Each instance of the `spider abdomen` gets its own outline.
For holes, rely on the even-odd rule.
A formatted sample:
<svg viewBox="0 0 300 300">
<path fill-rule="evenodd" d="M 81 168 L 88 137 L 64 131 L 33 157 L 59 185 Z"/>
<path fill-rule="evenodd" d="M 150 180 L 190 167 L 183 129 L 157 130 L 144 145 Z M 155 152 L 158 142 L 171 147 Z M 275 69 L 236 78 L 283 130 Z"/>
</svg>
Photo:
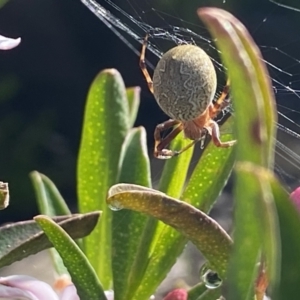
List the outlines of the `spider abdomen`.
<svg viewBox="0 0 300 300">
<path fill-rule="evenodd" d="M 153 78 L 153 84 L 154 96 L 161 109 L 169 116 L 173 119 L 185 122 L 196 118 L 203 113 L 211 102 L 215 94 L 217 82 L 215 69 L 211 60 L 207 54 L 202 49 L 197 46 L 191 45 L 180 45 L 171 49 L 164 54 L 158 63 L 154 71 Z"/>
</svg>

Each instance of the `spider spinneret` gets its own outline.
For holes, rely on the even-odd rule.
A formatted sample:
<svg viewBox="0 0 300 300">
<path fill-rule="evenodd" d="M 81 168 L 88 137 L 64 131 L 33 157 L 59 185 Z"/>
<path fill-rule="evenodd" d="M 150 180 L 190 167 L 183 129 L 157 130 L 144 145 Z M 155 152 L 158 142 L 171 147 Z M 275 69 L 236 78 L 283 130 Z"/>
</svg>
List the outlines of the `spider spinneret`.
<svg viewBox="0 0 300 300">
<path fill-rule="evenodd" d="M 165 159 L 173 156 L 178 155 L 189 148 L 204 137 L 206 132 L 210 134 L 215 145 L 219 147 L 231 147 L 236 141 L 221 142 L 219 136 L 219 125 L 213 120 L 222 109 L 228 104 L 225 100 L 228 94 L 229 84 L 226 85 L 221 95 L 214 104 L 213 99 L 216 93 L 217 81 L 215 69 L 209 56 L 200 47 L 193 45 L 180 45 L 171 49 L 164 54 L 159 61 L 154 71 L 153 78 L 153 82 L 148 72 L 145 63 L 145 54 L 148 36 L 146 36 L 143 45 L 140 58 L 140 66 L 148 84 L 149 89 L 153 94 L 159 106 L 171 119 L 161 124 L 157 125 L 154 135 L 155 140 L 154 157 Z M 185 137 L 193 140 L 188 146 L 178 151 L 174 151 L 164 148 L 183 130 Z M 161 137 L 161 132 L 175 126 L 175 127 L 163 140 Z"/>
</svg>

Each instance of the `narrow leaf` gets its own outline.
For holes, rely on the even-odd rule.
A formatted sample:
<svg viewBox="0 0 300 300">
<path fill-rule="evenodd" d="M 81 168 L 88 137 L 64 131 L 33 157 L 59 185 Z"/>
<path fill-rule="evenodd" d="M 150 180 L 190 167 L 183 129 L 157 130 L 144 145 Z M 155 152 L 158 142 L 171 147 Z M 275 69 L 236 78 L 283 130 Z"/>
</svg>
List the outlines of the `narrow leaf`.
<svg viewBox="0 0 300 300">
<path fill-rule="evenodd" d="M 78 185 L 79 208 L 81 212 L 87 212 L 101 209 L 103 213 L 100 223 L 89 237 L 84 242 L 86 254 L 101 280 L 105 289 L 110 289 L 112 279 L 111 266 L 111 223 L 112 219 L 111 212 L 105 203 L 107 192 L 109 187 L 117 182 L 119 167 L 119 157 L 123 141 L 129 128 L 128 109 L 128 105 L 124 83 L 119 73 L 115 69 L 110 69 L 99 73 L 93 82 L 89 91 L 85 111 L 83 129 L 79 154 L 77 175 Z"/>
<path fill-rule="evenodd" d="M 47 216 L 36 216 L 34 219 L 43 230 L 51 242 L 62 258 L 75 286 L 80 299 L 93 299 L 106 300 L 106 296 L 94 270 L 90 264 L 87 258 L 74 241 L 68 234 L 66 231 Z"/>
<path fill-rule="evenodd" d="M 143 231 L 148 217 L 140 213 L 131 211 L 120 211 L 113 214 L 112 231 L 112 242 L 113 248 L 112 262 L 114 281 L 114 298 L 115 300 L 132 298 L 127 295 L 131 293 L 140 277 L 140 272 L 143 272 L 143 267 L 147 262 L 147 258 L 144 251 L 145 243 L 143 239 Z M 120 176 L 119 181 L 125 183 L 133 183 L 149 187 L 151 186 L 151 180 L 150 165 L 147 148 L 146 132 L 143 127 L 131 129 L 127 135 L 122 148 L 120 163 Z"/>
<path fill-rule="evenodd" d="M 134 124 L 137 116 L 140 103 L 140 91 L 141 91 L 140 87 L 132 87 L 126 89 L 127 96 L 129 109 L 129 125 L 131 128 Z"/>
<path fill-rule="evenodd" d="M 235 147 L 230 147 L 225 149 L 216 147 L 213 143 L 209 143 L 207 147 L 204 150 L 199 161 L 196 166 L 181 198 L 182 200 L 192 204 L 204 212 L 208 213 L 227 182 L 232 170 L 235 160 Z M 233 133 L 233 119 L 231 116 L 220 128 L 221 132 L 223 132 L 222 137 L 222 141 L 227 141 L 234 140 Z"/>
<path fill-rule="evenodd" d="M 281 262 L 280 283 L 277 290 L 275 290 L 271 298 L 277 300 L 296 299 L 300 296 L 300 287 L 299 283 L 300 271 L 300 236 L 299 232 L 300 224 L 300 213 L 292 202 L 287 193 L 273 176 L 270 176 L 272 180 L 270 180 L 277 211 L 279 221 L 279 225 L 281 244 Z"/>
<path fill-rule="evenodd" d="M 51 247 L 52 245 L 36 223 L 33 220 L 31 221 L 18 222 L 0 227 L 0 233 L 1 237 L 0 242 L 0 267 L 8 265 L 18 260 L 20 260 L 30 255 L 34 254 Z M 60 226 L 65 229 L 73 239 L 81 238 L 91 233 L 97 223 L 100 213 L 98 211 L 84 215 L 78 214 L 68 216 L 54 217 L 53 220 L 59 223 Z"/>
<path fill-rule="evenodd" d="M 178 198 L 181 196 L 184 185 L 186 181 L 187 174 L 192 156 L 194 147 L 192 147 L 180 155 L 167 160 L 165 163 L 159 184 L 159 190 L 163 192 L 172 197 Z M 179 134 L 172 143 L 170 149 L 175 150 L 180 150 L 186 146 L 192 141 L 183 137 L 183 134 Z"/>
<path fill-rule="evenodd" d="M 133 266 L 130 278 L 130 293 L 127 298 L 137 297 L 135 299 L 149 298 L 161 282 L 175 262 L 178 256 L 182 250 L 186 239 L 183 237 L 184 242 L 180 241 L 179 247 L 174 248 L 172 243 L 170 251 L 165 245 L 176 236 L 183 236 L 174 229 L 168 226 L 154 218 L 150 217 L 144 228 L 137 256 Z M 164 167 L 159 185 L 159 189 L 171 196 L 175 196 L 179 197 L 182 191 L 185 181 L 193 151 L 192 147 L 179 156 L 166 161 Z M 180 134 L 171 143 L 170 148 L 174 150 L 179 150 L 186 146 L 191 141 L 186 139 Z M 161 239 L 161 232 L 165 232 L 165 238 Z M 179 248 L 179 252 L 175 250 Z M 158 274 L 155 276 L 152 274 Z"/>
<path fill-rule="evenodd" d="M 205 212 L 210 208 L 220 194 L 230 175 L 234 162 L 233 148 L 223 149 L 217 148 L 211 142 L 202 154 L 194 170 L 185 190 L 182 195 L 183 186 L 186 182 L 187 173 L 192 154 L 192 151 L 171 159 L 166 162 L 160 183 L 160 190 L 173 197 L 177 197 L 197 207 L 199 205 L 201 210 Z M 151 295 L 167 274 L 184 248 L 187 241 L 186 237 L 173 228 L 161 222 L 157 224 L 153 221 L 149 224 L 150 232 L 147 232 L 150 240 L 151 234 L 155 229 L 155 234 L 152 239 L 151 243 L 151 247 L 148 251 L 148 265 L 136 295 L 137 299 Z M 221 128 L 222 136 L 222 140 L 233 140 L 231 122 L 228 120 Z M 180 149 L 189 142 L 191 142 L 179 136 L 174 144 L 173 148 Z"/>
<path fill-rule="evenodd" d="M 71 213 L 66 203 L 58 190 L 52 181 L 46 176 L 36 171 L 30 173 L 30 177 L 32 181 L 35 191 L 38 202 L 39 207 L 39 211 L 43 214 L 49 216 L 67 215 L 71 214 Z"/>
<path fill-rule="evenodd" d="M 70 215 L 71 213 L 67 205 L 58 190 L 54 184 L 49 178 L 42 174 L 36 171 L 30 173 L 30 177 L 32 181 L 35 191 L 40 213 L 51 217 L 61 215 Z M 49 249 L 50 253 L 55 269 L 57 273 L 62 275 L 67 273 L 66 269 L 60 257 L 55 249 Z"/>
<path fill-rule="evenodd" d="M 223 60 L 228 70 L 228 74 L 232 87 L 233 102 L 235 111 L 235 130 L 238 142 L 236 146 L 236 157 L 239 162 L 248 161 L 267 168 L 272 167 L 274 159 L 274 136 L 275 112 L 274 97 L 270 80 L 259 49 L 256 45 L 246 29 L 237 19 L 227 12 L 219 9 L 205 8 L 198 11 L 199 15 L 215 38 Z M 264 243 L 264 237 L 274 234 L 271 230 L 271 224 L 263 223 L 264 227 L 260 228 L 261 223 L 257 214 L 261 206 L 257 199 L 264 201 L 267 190 L 262 190 L 259 183 L 251 174 L 240 173 L 236 176 L 235 185 L 235 216 L 234 247 L 228 277 L 230 281 L 229 299 L 252 299 L 254 292 L 254 277 L 257 272 L 257 264 L 261 247 Z M 267 261 L 272 264 L 269 270 L 275 270 L 277 261 L 268 257 Z M 247 252 L 247 258 L 244 257 Z"/>
<path fill-rule="evenodd" d="M 250 246 L 254 243 L 261 244 L 265 256 L 268 273 L 268 281 L 271 280 L 272 286 L 268 287 L 270 292 L 278 279 L 280 271 L 278 261 L 280 257 L 280 237 L 278 233 L 278 222 L 275 210 L 273 196 L 271 191 L 270 180 L 271 173 L 266 169 L 253 164 L 246 162 L 236 164 L 236 176 L 241 177 L 243 180 L 237 188 L 243 190 L 247 190 L 248 193 L 246 197 L 256 209 L 255 219 L 255 223 L 249 223 L 250 217 L 245 214 L 236 216 L 236 221 L 244 232 L 249 232 L 252 230 L 263 230 L 267 232 L 257 237 L 259 240 L 253 240 L 253 237 L 244 237 L 244 241 L 240 246 L 240 251 L 248 254 L 243 256 L 241 255 L 235 257 L 234 265 L 236 268 L 234 278 L 239 281 L 232 282 L 230 277 L 229 280 L 234 287 L 231 291 L 231 297 L 239 297 L 239 295 L 246 292 L 247 287 L 244 282 L 250 282 L 247 293 L 248 299 L 252 299 L 256 288 L 255 284 L 257 273 L 259 270 L 258 266 L 253 267 L 253 261 L 248 258 L 256 255 L 259 257 L 256 251 Z M 248 272 L 252 269 L 256 271 L 252 273 Z M 244 268 L 242 270 L 238 267 L 242 265 Z"/>
<path fill-rule="evenodd" d="M 220 227 L 218 223 L 202 212 L 198 210 L 189 204 L 172 198 L 161 192 L 132 185 L 122 185 L 118 184 L 110 189 L 107 201 L 110 206 L 117 209 L 124 208 L 142 212 L 159 219 L 182 233 L 196 245 L 209 262 L 211 267 L 218 272 L 221 277 L 225 275 L 225 273 L 229 257 L 229 252 L 232 245 L 232 241 L 226 232 Z M 119 192 L 121 188 L 124 192 Z"/>
<path fill-rule="evenodd" d="M 233 16 L 224 10 L 211 8 L 199 9 L 198 14 L 205 23 L 213 36 L 217 39 L 217 45 L 221 53 L 222 59 L 225 65 L 228 69 L 228 74 L 231 83 L 233 99 L 233 104 L 235 111 L 235 129 L 238 142 L 236 153 L 238 161 L 248 160 L 258 164 L 268 167 L 275 153 L 269 151 L 275 147 L 270 147 L 274 142 L 275 101 L 269 74 L 262 58 L 261 52 L 249 34 L 246 28 Z M 267 109 L 272 110 L 267 113 Z M 273 130 L 269 129 L 273 125 Z"/>
</svg>

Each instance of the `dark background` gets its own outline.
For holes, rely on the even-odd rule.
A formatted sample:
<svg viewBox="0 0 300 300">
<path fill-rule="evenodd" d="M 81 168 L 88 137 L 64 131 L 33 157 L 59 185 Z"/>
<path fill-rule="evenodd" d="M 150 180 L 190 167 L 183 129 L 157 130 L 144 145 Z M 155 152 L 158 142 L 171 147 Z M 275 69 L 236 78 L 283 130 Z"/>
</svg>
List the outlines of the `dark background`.
<svg viewBox="0 0 300 300">
<path fill-rule="evenodd" d="M 138 64 L 138 57 L 112 33 L 78 0 L 10 0 L 0 11 L 0 34 L 11 37 L 22 37 L 22 44 L 12 51 L 0 51 L 0 180 L 9 182 L 11 194 L 11 205 L 1 213 L 1 222 L 30 218 L 37 213 L 33 190 L 28 175 L 30 171 L 37 170 L 47 175 L 55 182 L 65 198 L 70 203 L 76 203 L 76 159 L 80 140 L 81 128 L 85 99 L 89 85 L 97 73 L 104 68 L 117 68 L 121 73 L 127 86 L 142 86 L 142 95 L 141 108 L 136 124 L 145 126 L 148 132 L 150 152 L 152 145 L 152 133 L 156 124 L 165 120 L 166 116 L 160 111 L 147 88 Z M 300 13 L 278 7 L 266 0 L 253 0 L 201 1 L 172 0 L 166 1 L 134 1 L 114 0 L 132 15 L 136 13 L 129 4 L 136 4 L 140 8 L 139 12 L 146 11 L 141 17 L 155 26 L 161 26 L 156 13 L 151 12 L 151 6 L 178 18 L 168 18 L 165 14 L 166 21 L 174 24 L 181 18 L 187 21 L 201 25 L 195 13 L 197 8 L 206 5 L 217 6 L 228 10 L 241 19 L 250 31 L 259 45 L 268 47 L 262 49 L 267 60 L 279 67 L 294 73 L 294 77 L 285 76 L 282 72 L 275 72 L 271 75 L 288 86 L 290 80 L 293 89 L 300 89 L 299 77 L 300 71 L 299 62 L 270 47 L 274 46 L 296 59 L 300 59 Z M 299 110 L 300 99 L 278 86 L 278 101 L 292 109 Z M 289 116 L 296 121 L 299 114 Z M 157 60 L 152 56 L 154 65 Z"/>
</svg>

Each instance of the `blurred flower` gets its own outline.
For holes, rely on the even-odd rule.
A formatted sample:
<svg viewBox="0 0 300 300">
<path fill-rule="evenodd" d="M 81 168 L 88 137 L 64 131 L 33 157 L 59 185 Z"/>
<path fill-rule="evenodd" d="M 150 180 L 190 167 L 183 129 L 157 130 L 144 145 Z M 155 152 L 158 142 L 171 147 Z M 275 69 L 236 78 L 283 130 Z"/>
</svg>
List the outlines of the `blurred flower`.
<svg viewBox="0 0 300 300">
<path fill-rule="evenodd" d="M 71 281 L 68 275 L 64 275 L 57 279 L 54 285 L 54 289 L 48 284 L 33 277 L 22 275 L 15 275 L 11 276 L 5 277 L 0 277 L 0 299 L 19 299 L 19 298 L 31 300 L 80 300 L 75 287 Z M 105 295 L 108 300 L 114 300 L 114 291 L 105 291 Z M 54 291 L 55 290 L 59 291 L 59 295 Z"/>
<path fill-rule="evenodd" d="M 300 187 L 296 188 L 290 195 L 290 199 L 291 198 L 293 202 L 296 206 L 299 212 L 300 212 Z"/>
<path fill-rule="evenodd" d="M 21 40 L 21 38 L 16 38 L 16 39 L 5 37 L 1 35 L 0 36 L 0 50 L 9 50 L 16 47 L 20 44 Z"/>
<path fill-rule="evenodd" d="M 181 288 L 178 288 L 173 290 L 166 295 L 163 300 L 187 300 L 188 298 L 188 294 L 186 290 Z"/>
<path fill-rule="evenodd" d="M 22 299 L 37 300 L 80 300 L 76 292 L 76 289 L 74 285 L 70 283 L 63 288 L 59 297 L 55 292 L 50 285 L 33 277 L 21 275 L 15 275 L 11 276 L 5 277 L 0 277 L 0 299 L 5 298 L 12 299 L 16 299 L 22 297 Z"/>
</svg>

